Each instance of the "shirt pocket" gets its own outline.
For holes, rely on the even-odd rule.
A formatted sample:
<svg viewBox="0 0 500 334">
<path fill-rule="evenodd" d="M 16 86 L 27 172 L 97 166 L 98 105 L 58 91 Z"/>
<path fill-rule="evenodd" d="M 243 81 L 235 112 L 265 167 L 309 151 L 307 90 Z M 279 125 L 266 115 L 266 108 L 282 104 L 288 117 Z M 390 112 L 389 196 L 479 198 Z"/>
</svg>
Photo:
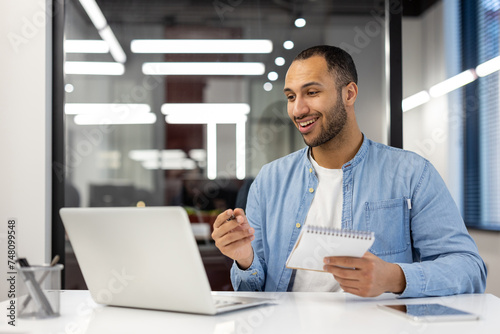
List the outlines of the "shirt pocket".
<svg viewBox="0 0 500 334">
<path fill-rule="evenodd" d="M 408 198 L 403 197 L 399 198 L 365 203 L 365 215 L 367 230 L 375 232 L 375 239 L 374 243 L 370 249 L 370 252 L 378 256 L 400 253 L 406 251 L 410 245 L 409 213 Z"/>
</svg>

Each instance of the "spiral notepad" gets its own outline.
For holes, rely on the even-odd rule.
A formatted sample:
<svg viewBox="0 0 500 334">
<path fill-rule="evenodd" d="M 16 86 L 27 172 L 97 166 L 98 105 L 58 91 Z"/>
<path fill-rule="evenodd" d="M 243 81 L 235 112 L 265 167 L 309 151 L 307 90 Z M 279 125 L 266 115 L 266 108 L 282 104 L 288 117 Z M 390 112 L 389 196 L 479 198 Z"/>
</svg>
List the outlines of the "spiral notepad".
<svg viewBox="0 0 500 334">
<path fill-rule="evenodd" d="M 323 271 L 323 259 L 327 256 L 341 256 L 362 257 L 366 251 L 370 248 L 374 241 L 375 237 L 373 232 L 337 229 L 333 229 L 311 225 L 305 225 L 299 236 L 297 241 L 292 251 L 287 260 L 286 267 L 294 269 L 302 269 L 318 271 Z"/>
</svg>

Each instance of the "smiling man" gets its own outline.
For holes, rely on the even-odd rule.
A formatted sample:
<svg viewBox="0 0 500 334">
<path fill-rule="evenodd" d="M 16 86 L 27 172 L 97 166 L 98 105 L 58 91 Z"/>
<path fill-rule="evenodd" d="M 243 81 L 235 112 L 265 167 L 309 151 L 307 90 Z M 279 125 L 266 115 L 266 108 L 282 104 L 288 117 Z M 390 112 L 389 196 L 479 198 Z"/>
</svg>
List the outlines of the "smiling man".
<svg viewBox="0 0 500 334">
<path fill-rule="evenodd" d="M 212 236 L 221 252 L 235 261 L 230 273 L 234 290 L 265 291 L 345 291 L 361 296 L 376 296 L 390 291 L 404 297 L 415 297 L 484 292 L 486 278 L 486 269 L 475 244 L 469 235 L 458 210 L 441 177 L 429 162 L 416 154 L 373 142 L 363 135 L 357 124 L 354 107 L 358 93 L 356 68 L 350 55 L 341 49 L 331 46 L 318 46 L 303 51 L 295 58 L 287 73 L 284 90 L 288 103 L 288 114 L 302 135 L 307 147 L 264 166 L 252 185 L 248 197 L 246 213 L 240 208 L 223 212 L 216 220 Z M 334 228 L 374 231 L 375 243 L 362 258 L 342 257 L 324 257 L 324 272 L 286 269 L 285 264 L 301 230 L 308 224 Z"/>
</svg>

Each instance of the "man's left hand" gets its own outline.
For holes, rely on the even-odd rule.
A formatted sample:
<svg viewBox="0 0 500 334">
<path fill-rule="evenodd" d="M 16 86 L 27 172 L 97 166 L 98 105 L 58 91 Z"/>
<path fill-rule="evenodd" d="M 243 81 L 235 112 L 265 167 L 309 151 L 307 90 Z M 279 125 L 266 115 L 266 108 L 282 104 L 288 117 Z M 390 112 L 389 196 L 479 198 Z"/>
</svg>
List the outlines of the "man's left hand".
<svg viewBox="0 0 500 334">
<path fill-rule="evenodd" d="M 333 274 L 335 279 L 337 280 L 344 291 L 363 297 L 374 297 L 386 292 L 402 293 L 406 286 L 405 276 L 400 266 L 384 261 L 378 257 L 368 252 L 366 252 L 362 258 L 350 257 L 324 257 L 324 270 Z"/>
</svg>

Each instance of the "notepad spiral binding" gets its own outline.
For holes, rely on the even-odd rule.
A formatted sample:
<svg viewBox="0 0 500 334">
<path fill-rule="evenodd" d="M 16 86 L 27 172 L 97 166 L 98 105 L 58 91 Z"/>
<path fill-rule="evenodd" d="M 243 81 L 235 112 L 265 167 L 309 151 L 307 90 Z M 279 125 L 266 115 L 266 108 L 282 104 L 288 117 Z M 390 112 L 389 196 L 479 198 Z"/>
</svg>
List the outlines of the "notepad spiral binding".
<svg viewBox="0 0 500 334">
<path fill-rule="evenodd" d="M 326 227 L 319 226 L 313 225 L 306 225 L 306 232 L 309 233 L 324 235 L 338 236 L 343 237 L 356 239 L 371 240 L 374 236 L 374 232 L 366 231 L 362 231 L 342 229 L 334 229 Z"/>
</svg>

